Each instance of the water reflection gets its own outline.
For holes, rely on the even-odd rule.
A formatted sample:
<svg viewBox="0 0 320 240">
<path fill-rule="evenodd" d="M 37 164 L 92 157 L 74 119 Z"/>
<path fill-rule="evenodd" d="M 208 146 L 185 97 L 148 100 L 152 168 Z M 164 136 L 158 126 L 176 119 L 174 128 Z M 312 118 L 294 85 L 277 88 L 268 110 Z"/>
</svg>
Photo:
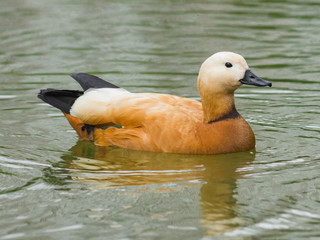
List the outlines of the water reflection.
<svg viewBox="0 0 320 240">
<path fill-rule="evenodd" d="M 84 141 L 80 141 L 70 149 L 70 154 L 61 156 L 67 163 L 68 170 L 72 179 L 83 184 L 86 184 L 93 188 L 126 187 L 132 185 L 138 185 L 161 184 L 161 192 L 177 191 L 177 189 L 173 189 L 171 185 L 165 183 L 182 182 L 188 183 L 184 187 L 191 187 L 196 184 L 200 185 L 199 200 L 199 205 L 202 211 L 202 216 L 201 221 L 207 230 L 206 235 L 215 235 L 235 228 L 245 223 L 237 213 L 237 202 L 234 196 L 237 186 L 236 180 L 241 178 L 245 172 L 236 170 L 247 168 L 255 158 L 255 154 L 251 152 L 221 155 L 189 155 L 158 153 L 135 151 L 124 149 L 98 147 L 89 142 Z M 183 191 L 184 188 L 180 188 L 179 191 Z"/>
</svg>

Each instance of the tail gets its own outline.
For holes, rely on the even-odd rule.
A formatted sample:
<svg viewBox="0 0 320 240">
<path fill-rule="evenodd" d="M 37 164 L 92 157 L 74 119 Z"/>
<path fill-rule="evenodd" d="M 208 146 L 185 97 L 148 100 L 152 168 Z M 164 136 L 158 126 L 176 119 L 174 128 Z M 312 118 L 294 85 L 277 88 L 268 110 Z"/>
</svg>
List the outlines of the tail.
<svg viewBox="0 0 320 240">
<path fill-rule="evenodd" d="M 70 114 L 70 110 L 76 99 L 82 95 L 84 91 L 70 90 L 59 90 L 48 88 L 49 89 L 44 89 L 39 91 L 38 98 L 39 98 L 45 102 L 61 110 L 62 112 Z"/>
<path fill-rule="evenodd" d="M 80 119 L 74 116 L 70 115 L 70 110 L 77 98 L 83 95 L 84 91 L 72 90 L 60 90 L 50 88 L 39 90 L 38 98 L 62 111 L 70 124 L 74 129 L 77 133 L 81 139 L 88 140 L 93 140 L 93 133 L 95 126 L 90 125 L 86 124 Z M 80 73 L 71 75 L 81 86 L 85 92 L 88 88 L 118 88 L 117 86 L 103 80 L 95 76 L 84 73 Z"/>
</svg>

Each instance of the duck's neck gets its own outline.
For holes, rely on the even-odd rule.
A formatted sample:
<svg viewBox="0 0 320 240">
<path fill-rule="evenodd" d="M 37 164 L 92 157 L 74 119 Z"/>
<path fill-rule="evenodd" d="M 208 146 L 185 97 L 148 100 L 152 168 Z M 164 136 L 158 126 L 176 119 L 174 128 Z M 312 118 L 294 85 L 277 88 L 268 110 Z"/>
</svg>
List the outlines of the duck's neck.
<svg viewBox="0 0 320 240">
<path fill-rule="evenodd" d="M 224 94 L 217 93 L 213 95 L 211 94 L 207 96 L 201 96 L 202 105 L 203 109 L 204 123 L 211 123 L 231 117 L 233 118 L 234 117 L 238 114 L 235 107 L 234 95 L 233 91 L 232 93 Z"/>
</svg>

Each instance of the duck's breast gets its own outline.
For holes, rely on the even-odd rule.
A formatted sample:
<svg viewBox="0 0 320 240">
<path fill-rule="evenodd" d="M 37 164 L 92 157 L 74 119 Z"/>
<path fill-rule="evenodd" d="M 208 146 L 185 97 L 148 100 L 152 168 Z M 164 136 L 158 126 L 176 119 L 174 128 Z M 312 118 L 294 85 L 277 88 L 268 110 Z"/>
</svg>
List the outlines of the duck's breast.
<svg viewBox="0 0 320 240">
<path fill-rule="evenodd" d="M 201 147 L 204 152 L 211 154 L 226 153 L 246 151 L 253 149 L 255 146 L 255 137 L 253 132 L 249 124 L 241 117 L 233 119 L 228 119 L 221 121 L 209 124 L 201 124 L 199 127 L 199 132 L 198 132 L 202 147 Z"/>
</svg>

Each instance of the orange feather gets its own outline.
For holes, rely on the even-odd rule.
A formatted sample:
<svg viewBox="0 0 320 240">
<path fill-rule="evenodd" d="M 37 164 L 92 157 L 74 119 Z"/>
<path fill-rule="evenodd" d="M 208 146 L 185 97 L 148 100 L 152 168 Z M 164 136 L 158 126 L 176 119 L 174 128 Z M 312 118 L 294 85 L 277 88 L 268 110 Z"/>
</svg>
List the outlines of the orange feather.
<svg viewBox="0 0 320 240">
<path fill-rule="evenodd" d="M 82 96 L 80 92 L 64 91 L 58 91 L 45 90 L 40 93 L 40 98 L 48 102 L 62 110 L 67 109 L 71 114 L 64 113 L 69 122 L 81 139 L 94 141 L 97 146 L 114 146 L 145 151 L 199 154 L 214 154 L 246 151 L 255 148 L 255 136 L 250 126 L 240 114 L 235 110 L 234 91 L 243 84 L 262 86 L 271 86 L 270 82 L 261 79 L 252 73 L 243 57 L 237 54 L 228 52 L 220 52 L 207 59 L 201 66 L 198 79 L 198 87 L 202 102 L 194 100 L 166 94 L 146 93 L 132 93 L 108 83 L 104 87 L 103 80 L 93 77 L 99 88 L 87 88 Z M 84 82 L 89 75 L 81 74 Z M 85 129 L 88 125 L 92 125 L 89 132 Z M 58 93 L 62 95 L 61 99 L 55 97 Z M 72 107 L 68 110 L 68 103 L 72 103 Z M 85 82 L 84 86 L 94 86 Z M 117 128 L 110 125 L 118 125 L 122 128 Z"/>
</svg>

